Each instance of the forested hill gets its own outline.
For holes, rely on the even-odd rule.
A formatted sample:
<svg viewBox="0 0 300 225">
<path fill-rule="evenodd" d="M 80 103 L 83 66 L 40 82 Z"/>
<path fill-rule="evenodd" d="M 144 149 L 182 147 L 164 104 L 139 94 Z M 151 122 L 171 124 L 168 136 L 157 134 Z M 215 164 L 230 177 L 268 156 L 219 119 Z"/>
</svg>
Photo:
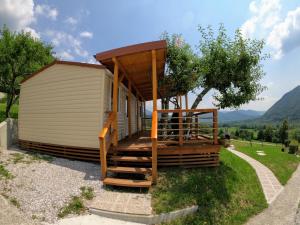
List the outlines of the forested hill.
<svg viewBox="0 0 300 225">
<path fill-rule="evenodd" d="M 300 85 L 295 88 L 289 92 L 287 93 L 278 101 L 261 117 L 261 120 L 271 122 L 275 122 L 287 119 L 291 121 L 300 121 Z"/>
</svg>

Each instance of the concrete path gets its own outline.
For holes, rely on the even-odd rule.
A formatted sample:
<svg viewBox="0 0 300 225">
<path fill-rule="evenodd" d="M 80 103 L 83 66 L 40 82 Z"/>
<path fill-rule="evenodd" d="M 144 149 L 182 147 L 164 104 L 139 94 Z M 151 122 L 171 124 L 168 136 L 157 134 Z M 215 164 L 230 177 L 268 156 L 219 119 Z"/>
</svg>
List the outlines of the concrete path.
<svg viewBox="0 0 300 225">
<path fill-rule="evenodd" d="M 151 199 L 151 195 L 148 193 L 130 193 L 118 191 L 112 191 L 101 189 L 98 193 L 97 191 L 95 198 L 89 202 L 88 207 L 89 208 L 114 212 L 125 213 L 145 215 L 152 215 Z"/>
<path fill-rule="evenodd" d="M 118 220 L 106 218 L 95 215 L 83 215 L 85 216 L 80 216 L 76 217 L 63 219 L 57 222 L 55 225 L 143 225 L 137 223 L 129 222 Z"/>
<path fill-rule="evenodd" d="M 250 219 L 246 224 L 249 225 L 289 225 L 300 224 L 299 217 L 299 212 L 297 215 L 298 206 L 300 199 L 300 165 L 294 173 L 288 182 L 283 190 L 270 206 L 262 212 L 256 216 Z"/>
<path fill-rule="evenodd" d="M 255 170 L 260 182 L 262 186 L 263 191 L 268 204 L 271 204 L 276 198 L 283 189 L 283 187 L 272 172 L 272 171 L 265 166 L 261 163 L 245 154 L 235 150 L 234 146 L 231 146 L 227 148 L 227 149 L 234 154 L 240 157 L 249 163 Z"/>
</svg>

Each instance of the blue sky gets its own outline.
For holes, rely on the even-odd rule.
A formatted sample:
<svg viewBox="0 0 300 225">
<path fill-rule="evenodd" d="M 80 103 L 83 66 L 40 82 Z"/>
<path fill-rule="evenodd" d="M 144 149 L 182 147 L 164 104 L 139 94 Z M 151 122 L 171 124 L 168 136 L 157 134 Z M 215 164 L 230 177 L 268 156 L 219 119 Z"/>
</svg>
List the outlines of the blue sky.
<svg viewBox="0 0 300 225">
<path fill-rule="evenodd" d="M 265 50 L 273 56 L 264 63 L 266 75 L 262 82 L 269 88 L 261 96 L 264 100 L 252 102 L 241 107 L 245 109 L 266 110 L 287 91 L 300 84 L 300 0 L 289 1 L 277 0 L 245 0 L 241 1 L 233 0 L 202 0 L 188 1 L 166 0 L 162 1 L 154 0 L 114 0 L 106 1 L 92 0 L 86 1 L 72 0 L 54 0 L 50 1 L 38 0 L 0 0 L 0 25 L 6 24 L 12 29 L 18 31 L 24 29 L 31 32 L 35 36 L 54 45 L 57 56 L 62 59 L 76 61 L 93 62 L 93 55 L 98 52 L 127 45 L 159 39 L 162 32 L 167 31 L 171 33 L 180 33 L 192 46 L 196 46 L 199 40 L 198 25 L 204 26 L 211 25 L 215 30 L 220 23 L 224 24 L 230 34 L 234 33 L 235 29 L 241 28 L 245 37 L 265 39 L 267 44 Z M 199 107 L 206 107 L 211 106 L 213 92 L 209 92 Z M 194 97 L 191 93 L 190 98 L 191 103 Z"/>
</svg>

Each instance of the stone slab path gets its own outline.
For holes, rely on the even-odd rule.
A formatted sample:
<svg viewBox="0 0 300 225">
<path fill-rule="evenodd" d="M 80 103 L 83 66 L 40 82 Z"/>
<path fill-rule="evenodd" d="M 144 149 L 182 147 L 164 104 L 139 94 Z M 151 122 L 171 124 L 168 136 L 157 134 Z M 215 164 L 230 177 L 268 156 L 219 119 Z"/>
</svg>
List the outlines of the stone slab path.
<svg viewBox="0 0 300 225">
<path fill-rule="evenodd" d="M 97 192 L 95 197 L 88 205 L 89 208 L 108 211 L 123 213 L 135 214 L 144 215 L 151 215 L 152 211 L 151 202 L 151 194 L 136 193 L 132 193 L 117 191 L 113 191 L 102 189 L 101 191 Z"/>
<path fill-rule="evenodd" d="M 268 204 L 270 204 L 273 202 L 283 189 L 283 187 L 275 176 L 269 168 L 268 168 L 258 161 L 252 158 L 247 155 L 236 150 L 235 150 L 234 146 L 231 146 L 227 148 L 227 149 L 234 154 L 238 156 L 248 162 L 255 170 L 260 182 L 262 186 L 263 191 Z"/>
<path fill-rule="evenodd" d="M 300 165 L 297 169 L 294 173 L 288 182 L 283 190 L 268 208 L 256 216 L 252 217 L 246 224 L 247 225 L 300 225 L 299 211 L 298 206 L 300 199 Z M 297 213 L 298 210 L 298 215 Z"/>
</svg>

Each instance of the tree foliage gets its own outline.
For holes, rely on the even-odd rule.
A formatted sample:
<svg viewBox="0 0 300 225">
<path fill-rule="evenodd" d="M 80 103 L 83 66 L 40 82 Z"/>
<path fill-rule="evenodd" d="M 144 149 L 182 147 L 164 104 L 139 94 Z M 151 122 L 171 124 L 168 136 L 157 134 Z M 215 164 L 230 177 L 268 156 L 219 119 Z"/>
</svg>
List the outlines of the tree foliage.
<svg viewBox="0 0 300 225">
<path fill-rule="evenodd" d="M 197 87 L 195 81 L 197 80 L 196 76 L 198 76 L 199 71 L 196 70 L 200 68 L 195 65 L 199 64 L 199 60 L 197 56 L 193 51 L 190 45 L 186 43 L 181 35 L 177 34 L 170 35 L 166 32 L 162 34 L 162 39 L 166 40 L 168 46 L 167 51 L 165 74 L 164 79 L 160 81 L 159 86 L 164 87 L 164 97 L 170 98 L 175 96 L 184 94 L 193 89 Z"/>
<path fill-rule="evenodd" d="M 52 55 L 52 46 L 44 43 L 38 39 L 32 37 L 30 34 L 23 31 L 19 33 L 11 32 L 8 28 L 4 26 L 0 31 L 0 92 L 7 93 L 6 117 L 9 117 L 9 112 L 12 105 L 18 100 L 20 89 L 20 82 L 27 76 L 36 71 L 47 64 L 51 63 L 55 59 Z"/>
<path fill-rule="evenodd" d="M 288 125 L 288 121 L 286 120 L 285 119 L 279 129 L 279 137 L 282 144 L 286 144 L 285 143 L 288 139 L 288 129 L 289 129 Z"/>
<path fill-rule="evenodd" d="M 256 99 L 261 92 L 266 88 L 259 83 L 264 74 L 261 63 L 266 57 L 262 52 L 264 41 L 246 39 L 242 37 L 240 30 L 237 30 L 233 38 L 229 37 L 223 25 L 221 25 L 218 30 L 218 34 L 214 33 L 211 27 L 203 28 L 199 26 L 200 37 L 200 41 L 197 48 L 198 54 L 193 53 L 192 48 L 178 35 L 167 36 L 166 39 L 168 43 L 167 66 L 167 77 L 173 81 L 167 83 L 172 84 L 172 88 L 168 88 L 170 96 L 174 94 L 173 91 L 177 89 L 177 94 L 193 91 L 197 96 L 191 108 L 196 108 L 202 100 L 205 95 L 211 90 L 215 90 L 214 98 L 216 106 L 220 108 L 235 108 Z M 180 37 L 181 45 L 177 44 L 178 37 Z"/>
</svg>

